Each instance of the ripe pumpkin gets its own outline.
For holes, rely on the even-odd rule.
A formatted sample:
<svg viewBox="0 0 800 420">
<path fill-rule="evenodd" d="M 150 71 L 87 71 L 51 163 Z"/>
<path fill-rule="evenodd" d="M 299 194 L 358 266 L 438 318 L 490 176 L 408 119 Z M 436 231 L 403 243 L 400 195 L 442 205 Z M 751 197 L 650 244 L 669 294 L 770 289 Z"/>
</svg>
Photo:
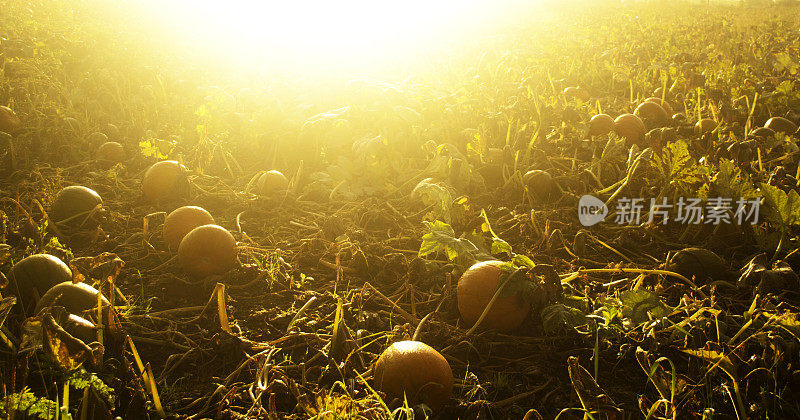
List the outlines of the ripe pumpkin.
<svg viewBox="0 0 800 420">
<path fill-rule="evenodd" d="M 69 267 L 59 258 L 48 254 L 35 254 L 27 257 L 14 264 L 9 273 L 11 292 L 17 296 L 26 314 L 32 315 L 35 305 L 34 296 L 41 297 L 52 287 L 62 282 L 70 282 L 72 278 L 72 273 Z"/>
<path fill-rule="evenodd" d="M 217 225 L 210 224 L 197 227 L 192 230 L 182 239 L 178 248 L 178 264 L 191 275 L 197 277 L 205 277 L 216 274 L 223 274 L 233 268 L 237 261 L 237 250 L 235 238 L 224 228 Z"/>
<path fill-rule="evenodd" d="M 280 171 L 274 170 L 270 170 L 260 176 L 257 181 L 257 190 L 259 195 L 266 196 L 281 196 L 285 194 L 288 188 L 289 180 Z"/>
<path fill-rule="evenodd" d="M 695 124 L 695 131 L 701 134 L 705 134 L 710 132 L 714 130 L 717 126 L 717 122 L 710 118 L 704 118 L 700 120 Z"/>
<path fill-rule="evenodd" d="M 100 293 L 96 288 L 84 283 L 72 283 L 72 281 L 66 281 L 58 284 L 49 289 L 41 298 L 36 306 L 35 313 L 38 314 L 42 309 L 52 306 L 61 306 L 65 308 L 68 313 L 79 314 L 83 312 L 97 307 L 97 300 Z M 108 301 L 104 296 L 100 295 L 102 307 L 110 305 Z"/>
<path fill-rule="evenodd" d="M 49 215 L 52 221 L 58 225 L 59 229 L 72 230 L 90 230 L 98 227 L 102 219 L 102 199 L 98 193 L 91 189 L 83 186 L 68 186 L 59 191 L 51 207 Z"/>
<path fill-rule="evenodd" d="M 634 111 L 634 115 L 638 116 L 644 123 L 645 126 L 648 130 L 664 126 L 667 122 L 669 115 L 658 103 L 645 101 L 640 104 Z"/>
<path fill-rule="evenodd" d="M 0 106 L 0 131 L 11 133 L 19 129 L 22 125 L 21 121 L 14 111 L 10 108 L 5 106 Z"/>
<path fill-rule="evenodd" d="M 457 286 L 457 299 L 459 311 L 466 324 L 473 325 L 478 319 L 494 295 L 500 283 L 500 278 L 503 271 L 500 267 L 501 261 L 483 261 L 475 264 L 462 274 Z M 481 327 L 487 329 L 494 329 L 504 332 L 509 332 L 522 324 L 530 309 L 530 305 L 526 303 L 520 294 L 498 297 L 481 323 Z"/>
<path fill-rule="evenodd" d="M 523 176 L 523 181 L 529 192 L 534 199 L 538 201 L 543 201 L 547 202 L 559 198 L 561 194 L 561 190 L 559 186 L 548 172 L 541 170 L 533 170 L 526 172 Z"/>
<path fill-rule="evenodd" d="M 794 134 L 798 130 L 798 126 L 791 121 L 785 118 L 781 117 L 772 117 L 765 123 L 764 127 L 771 129 L 776 132 L 781 132 L 787 134 Z"/>
<path fill-rule="evenodd" d="M 163 238 L 169 249 L 176 250 L 179 246 L 183 238 L 192 230 L 197 227 L 210 224 L 214 224 L 214 220 L 211 214 L 203 208 L 196 206 L 183 206 L 171 212 L 166 218 L 163 225 Z"/>
<path fill-rule="evenodd" d="M 670 104 L 666 101 L 661 99 L 661 97 L 650 97 L 646 99 L 645 98 L 645 102 L 653 102 L 657 104 L 662 107 L 662 109 L 666 112 L 668 116 L 674 115 L 674 111 Z"/>
<path fill-rule="evenodd" d="M 144 195 L 148 200 L 155 201 L 163 199 L 173 194 L 181 193 L 181 188 L 186 184 L 186 168 L 178 162 L 173 160 L 165 160 L 153 164 L 146 172 L 143 178 L 141 187 Z"/>
<path fill-rule="evenodd" d="M 116 142 L 105 142 L 98 147 L 96 154 L 97 159 L 101 161 L 113 164 L 119 163 L 125 160 L 125 152 L 123 147 L 120 143 Z"/>
<path fill-rule="evenodd" d="M 619 136 L 624 138 L 631 143 L 639 143 L 647 131 L 644 122 L 637 116 L 633 114 L 622 114 L 615 119 L 615 131 Z"/>
<path fill-rule="evenodd" d="M 374 384 L 377 389 L 385 393 L 390 400 L 396 398 L 402 401 L 404 397 L 408 400 L 409 405 L 424 403 L 435 411 L 444 406 L 449 400 L 451 396 L 454 380 L 450 365 L 442 355 L 430 346 L 418 341 L 402 341 L 394 343 L 383 352 L 374 366 L 373 371 Z"/>
<path fill-rule="evenodd" d="M 611 132 L 614 128 L 614 119 L 610 115 L 606 114 L 597 114 L 592 117 L 589 122 L 589 136 L 600 136 L 605 135 Z"/>
</svg>

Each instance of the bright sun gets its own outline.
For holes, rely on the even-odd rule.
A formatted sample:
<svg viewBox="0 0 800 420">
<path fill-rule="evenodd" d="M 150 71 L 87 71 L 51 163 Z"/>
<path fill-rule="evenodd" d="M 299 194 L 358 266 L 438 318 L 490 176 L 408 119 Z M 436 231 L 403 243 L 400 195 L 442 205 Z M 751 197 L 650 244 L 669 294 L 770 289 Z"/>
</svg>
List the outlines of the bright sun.
<svg viewBox="0 0 800 420">
<path fill-rule="evenodd" d="M 494 28 L 502 27 L 505 21 L 523 6 L 528 8 L 542 0 L 404 0 L 396 1 L 334 0 L 330 1 L 308 0 L 303 1 L 203 0 L 144 0 L 146 11 L 169 27 L 171 31 L 193 44 L 223 52 L 228 58 L 243 64 L 279 62 L 283 65 L 320 65 L 340 67 L 350 67 L 386 64 L 398 57 L 419 55 L 419 51 L 459 42 L 469 43 L 469 39 Z"/>
</svg>

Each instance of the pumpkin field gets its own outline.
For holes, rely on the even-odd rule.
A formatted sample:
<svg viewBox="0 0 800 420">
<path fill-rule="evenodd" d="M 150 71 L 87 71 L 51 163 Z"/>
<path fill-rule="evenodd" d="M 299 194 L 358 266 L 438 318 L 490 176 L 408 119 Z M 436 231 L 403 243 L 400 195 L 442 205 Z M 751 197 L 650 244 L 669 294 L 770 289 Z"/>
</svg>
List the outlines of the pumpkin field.
<svg viewBox="0 0 800 420">
<path fill-rule="evenodd" d="M 597 0 L 502 2 L 449 23 L 460 2 L 413 2 L 347 22 L 336 1 L 300 9 L 298 21 L 232 7 L 249 2 L 64 0 L 0 0 L 0 419 L 735 419 L 800 419 L 800 6 L 793 1 L 690 2 Z M 397 24 L 416 17 L 416 27 Z"/>
</svg>

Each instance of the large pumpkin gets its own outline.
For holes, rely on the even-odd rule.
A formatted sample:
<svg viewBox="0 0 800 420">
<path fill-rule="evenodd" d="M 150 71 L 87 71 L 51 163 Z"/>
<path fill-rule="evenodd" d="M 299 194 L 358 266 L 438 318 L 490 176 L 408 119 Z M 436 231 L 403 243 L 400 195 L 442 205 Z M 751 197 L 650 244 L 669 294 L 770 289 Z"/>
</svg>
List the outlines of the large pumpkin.
<svg viewBox="0 0 800 420">
<path fill-rule="evenodd" d="M 48 254 L 35 254 L 27 257 L 14 264 L 9 274 L 10 289 L 19 299 L 25 313 L 32 316 L 36 305 L 35 296 L 41 297 L 52 287 L 63 282 L 70 282 L 72 278 L 72 273 L 69 267 L 59 258 Z"/>
<path fill-rule="evenodd" d="M 477 321 L 494 295 L 499 285 L 503 271 L 500 267 L 501 261 L 485 261 L 473 265 L 461 275 L 457 287 L 457 298 L 459 311 L 466 324 L 471 326 Z M 506 296 L 499 296 L 492 305 L 486 316 L 480 324 L 480 328 L 494 329 L 504 332 L 512 331 L 521 325 L 530 310 L 530 306 L 520 294 Z"/>
<path fill-rule="evenodd" d="M 633 114 L 622 114 L 615 119 L 615 132 L 621 137 L 625 138 L 630 143 L 640 143 L 647 131 L 644 122 L 637 116 Z"/>
<path fill-rule="evenodd" d="M 211 214 L 203 208 L 196 206 L 183 206 L 170 213 L 166 218 L 163 227 L 163 238 L 169 249 L 176 250 L 185 236 L 196 227 L 215 223 Z"/>
<path fill-rule="evenodd" d="M 79 314 L 83 312 L 97 307 L 98 299 L 99 295 L 103 307 L 110 305 L 107 299 L 95 288 L 85 283 L 73 283 L 70 281 L 57 284 L 48 290 L 39 301 L 34 312 L 37 314 L 46 307 L 55 306 L 61 306 L 65 308 L 68 313 Z"/>
<path fill-rule="evenodd" d="M 188 233 L 182 240 L 178 248 L 178 263 L 189 274 L 196 277 L 206 277 L 212 275 L 221 275 L 235 267 L 237 260 L 237 250 L 235 238 L 225 229 L 217 225 L 210 224 L 197 227 Z"/>
<path fill-rule="evenodd" d="M 178 162 L 173 160 L 165 160 L 153 164 L 146 172 L 142 180 L 141 188 L 144 195 L 148 200 L 155 201 L 161 200 L 175 194 L 180 195 L 186 183 L 186 168 Z"/>
<path fill-rule="evenodd" d="M 102 207 L 103 201 L 99 194 L 92 189 L 82 186 L 69 186 L 62 189 L 57 195 L 51 207 L 49 214 L 50 219 L 61 229 L 72 230 L 87 230 L 97 228 L 101 221 Z"/>
<path fill-rule="evenodd" d="M 389 399 L 408 400 L 409 405 L 424 403 L 433 410 L 437 410 L 443 406 L 449 401 L 452 391 L 454 380 L 450 365 L 442 355 L 430 346 L 418 341 L 401 341 L 391 345 L 380 356 L 373 369 L 373 375 L 375 387 L 386 394 Z"/>
</svg>

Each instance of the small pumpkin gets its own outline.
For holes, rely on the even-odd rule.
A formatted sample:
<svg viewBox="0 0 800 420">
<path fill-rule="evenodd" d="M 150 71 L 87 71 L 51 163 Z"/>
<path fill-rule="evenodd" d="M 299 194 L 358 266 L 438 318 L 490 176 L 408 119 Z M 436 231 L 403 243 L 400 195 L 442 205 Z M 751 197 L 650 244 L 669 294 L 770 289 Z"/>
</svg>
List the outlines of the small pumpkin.
<svg viewBox="0 0 800 420">
<path fill-rule="evenodd" d="M 443 407 L 450 399 L 454 382 L 452 371 L 448 362 L 439 352 L 424 343 L 416 341 L 402 341 L 391 344 L 380 356 L 373 369 L 373 375 L 375 387 L 392 399 L 403 401 L 405 397 L 410 405 L 424 403 L 435 411 Z"/>
</svg>

